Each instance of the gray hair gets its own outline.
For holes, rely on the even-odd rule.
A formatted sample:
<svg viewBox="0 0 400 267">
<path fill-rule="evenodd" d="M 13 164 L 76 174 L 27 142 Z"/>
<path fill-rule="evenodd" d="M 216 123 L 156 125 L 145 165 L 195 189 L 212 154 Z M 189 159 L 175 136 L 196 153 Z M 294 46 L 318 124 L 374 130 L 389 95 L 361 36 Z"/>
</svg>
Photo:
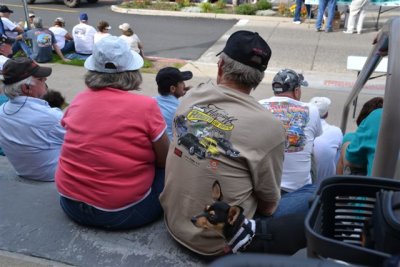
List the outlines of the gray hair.
<svg viewBox="0 0 400 267">
<path fill-rule="evenodd" d="M 22 90 L 22 85 L 28 85 L 30 84 L 32 80 L 32 76 L 30 76 L 30 77 L 12 84 L 6 85 L 4 83 L 3 91 L 4 89 L 4 93 L 8 98 L 13 99 L 18 96 L 20 96 L 24 95 L 23 91 Z"/>
<path fill-rule="evenodd" d="M 32 20 L 34 21 L 32 22 L 35 28 L 43 28 L 43 24 L 42 19 L 41 17 L 36 17 Z"/>
<path fill-rule="evenodd" d="M 118 73 L 103 73 L 91 71 L 88 71 L 85 76 L 85 83 L 89 88 L 96 89 L 100 89 L 106 87 L 110 87 L 120 89 L 125 91 L 134 90 L 138 90 L 142 82 L 142 76 L 139 70 L 129 71 Z"/>
<path fill-rule="evenodd" d="M 221 53 L 220 57 L 224 62 L 222 67 L 223 73 L 223 78 L 227 80 L 232 81 L 241 85 L 245 87 L 248 87 L 253 89 L 257 87 L 264 77 L 265 73 L 254 68 L 246 65 L 234 60 L 224 53 Z"/>
</svg>

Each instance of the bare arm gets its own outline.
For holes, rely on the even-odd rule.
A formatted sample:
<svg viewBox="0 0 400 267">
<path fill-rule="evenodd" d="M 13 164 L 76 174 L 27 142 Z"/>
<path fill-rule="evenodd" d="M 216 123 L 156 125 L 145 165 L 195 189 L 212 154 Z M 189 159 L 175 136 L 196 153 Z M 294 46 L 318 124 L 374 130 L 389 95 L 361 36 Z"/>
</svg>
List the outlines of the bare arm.
<svg viewBox="0 0 400 267">
<path fill-rule="evenodd" d="M 66 40 L 73 40 L 73 38 L 71 34 L 69 33 L 68 33 L 64 36 Z"/>
<path fill-rule="evenodd" d="M 163 134 L 157 141 L 153 142 L 153 148 L 155 152 L 156 156 L 156 166 L 158 167 L 165 168 L 166 159 L 169 147 L 169 140 L 167 135 L 165 131 Z"/>
<path fill-rule="evenodd" d="M 345 173 L 345 170 L 349 168 L 363 168 L 363 166 L 359 165 L 349 162 L 346 158 L 346 152 L 348 145 L 349 147 L 350 142 L 347 142 L 343 144 L 341 152 L 340 157 L 337 164 L 336 174 L 340 175 L 347 174 L 349 173 Z"/>
<path fill-rule="evenodd" d="M 58 46 L 57 44 L 53 44 L 54 51 L 56 52 L 56 53 L 63 61 L 68 62 L 71 60 L 65 58 Z"/>
</svg>

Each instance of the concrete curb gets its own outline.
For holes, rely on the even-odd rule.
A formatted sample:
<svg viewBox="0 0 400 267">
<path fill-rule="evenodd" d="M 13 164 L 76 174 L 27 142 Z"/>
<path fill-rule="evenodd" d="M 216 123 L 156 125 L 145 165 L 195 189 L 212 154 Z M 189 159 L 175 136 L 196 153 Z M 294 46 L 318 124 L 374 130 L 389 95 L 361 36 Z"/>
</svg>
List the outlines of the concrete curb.
<svg viewBox="0 0 400 267">
<path fill-rule="evenodd" d="M 287 22 L 292 22 L 293 18 L 286 17 L 270 16 L 256 16 L 233 14 L 227 14 L 205 13 L 188 12 L 178 11 L 170 11 L 156 10 L 138 9 L 122 8 L 115 5 L 111 5 L 111 10 L 118 13 L 141 15 L 166 16 L 186 17 L 197 18 L 225 19 L 235 19 L 239 20 L 243 19 L 247 20 L 262 21 Z"/>
</svg>

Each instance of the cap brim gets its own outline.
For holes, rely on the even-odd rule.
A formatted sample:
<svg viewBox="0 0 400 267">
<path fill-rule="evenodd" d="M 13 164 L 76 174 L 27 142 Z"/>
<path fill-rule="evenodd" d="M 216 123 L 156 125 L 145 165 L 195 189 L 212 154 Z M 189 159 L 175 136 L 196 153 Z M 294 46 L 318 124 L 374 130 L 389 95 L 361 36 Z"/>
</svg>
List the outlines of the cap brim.
<svg viewBox="0 0 400 267">
<path fill-rule="evenodd" d="M 309 85 L 307 81 L 303 80 L 301 82 L 300 80 L 300 85 L 305 87 L 309 87 L 307 86 Z"/>
<path fill-rule="evenodd" d="M 39 66 L 36 71 L 35 70 L 32 74 L 32 76 L 40 78 L 46 77 L 50 76 L 52 72 L 52 68 L 47 67 L 43 67 Z"/>
<path fill-rule="evenodd" d="M 192 79 L 193 75 L 191 71 L 185 71 L 181 72 L 181 74 L 184 82 L 185 81 Z"/>
</svg>

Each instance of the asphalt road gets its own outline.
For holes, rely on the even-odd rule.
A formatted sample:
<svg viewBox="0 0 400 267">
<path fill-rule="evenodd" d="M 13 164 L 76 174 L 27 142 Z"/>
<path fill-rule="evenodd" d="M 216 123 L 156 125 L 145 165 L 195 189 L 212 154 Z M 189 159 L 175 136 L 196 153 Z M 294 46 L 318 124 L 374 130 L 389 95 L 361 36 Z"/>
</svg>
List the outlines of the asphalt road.
<svg viewBox="0 0 400 267">
<path fill-rule="evenodd" d="M 66 29 L 70 31 L 79 21 L 79 12 L 87 12 L 89 16 L 89 24 L 95 27 L 100 20 L 107 20 L 112 27 L 110 33 L 114 35 L 121 35 L 117 25 L 127 22 L 133 26 L 134 30 L 142 41 L 144 45 L 145 55 L 150 56 L 169 58 L 175 58 L 191 60 L 196 60 L 228 30 L 238 21 L 236 20 L 222 20 L 202 18 L 165 17 L 153 16 L 134 15 L 115 13 L 110 10 L 110 6 L 119 2 L 116 0 L 101 0 L 96 4 L 89 4 L 83 0 L 80 8 L 68 8 L 60 1 L 40 0 L 36 0 L 35 4 L 28 6 L 29 10 L 42 17 L 44 25 L 48 27 L 52 26 L 54 19 L 58 17 L 63 17 L 66 22 Z M 7 0 L 2 2 L 15 12 L 11 16 L 11 20 L 17 22 L 24 19 L 24 14 L 21 0 Z"/>
</svg>

